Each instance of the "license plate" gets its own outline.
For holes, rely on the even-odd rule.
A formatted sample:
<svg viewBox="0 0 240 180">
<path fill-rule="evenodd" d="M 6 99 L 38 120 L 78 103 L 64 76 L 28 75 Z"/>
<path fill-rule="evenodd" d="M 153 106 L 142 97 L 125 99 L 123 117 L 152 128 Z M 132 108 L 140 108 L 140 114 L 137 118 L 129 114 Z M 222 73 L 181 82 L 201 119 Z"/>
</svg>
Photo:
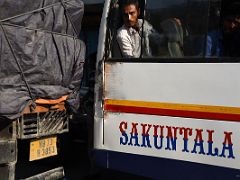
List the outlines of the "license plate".
<svg viewBox="0 0 240 180">
<path fill-rule="evenodd" d="M 57 140 L 57 137 L 50 137 L 41 139 L 37 140 L 34 140 L 30 142 L 30 150 L 29 161 L 32 161 L 41 159 L 49 157 L 56 155 L 57 155 L 57 148 L 56 144 Z"/>
</svg>

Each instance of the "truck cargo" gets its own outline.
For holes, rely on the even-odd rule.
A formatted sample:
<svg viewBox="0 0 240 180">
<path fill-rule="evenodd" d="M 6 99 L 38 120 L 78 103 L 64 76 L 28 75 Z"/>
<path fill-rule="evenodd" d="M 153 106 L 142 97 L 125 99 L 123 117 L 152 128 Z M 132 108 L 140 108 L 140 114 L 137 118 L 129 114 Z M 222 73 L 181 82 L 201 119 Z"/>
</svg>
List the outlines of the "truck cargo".
<svg viewBox="0 0 240 180">
<path fill-rule="evenodd" d="M 49 157 L 57 154 L 57 150 L 50 151 L 51 148 L 56 148 L 57 140 L 57 135 L 68 131 L 68 125 L 73 113 L 77 112 L 80 104 L 79 93 L 80 85 L 83 74 L 83 69 L 85 57 L 85 43 L 78 38 L 81 30 L 81 23 L 84 11 L 84 3 L 80 0 L 42 0 L 38 1 L 26 0 L 19 1 L 11 0 L 1 0 L 0 3 L 0 150 L 1 154 L 0 161 L 1 167 L 0 169 L 1 179 L 14 179 L 15 165 L 17 161 L 17 141 L 25 139 L 30 139 L 30 146 L 37 146 L 29 151 L 29 160 L 36 160 Z M 46 142 L 51 142 L 53 146 L 47 146 Z M 39 153 L 45 150 L 49 150 L 49 153 Z M 45 173 L 45 175 L 51 177 L 50 173 Z M 56 171 L 63 170 L 60 168 L 56 168 Z M 64 177 L 64 172 L 60 173 Z"/>
</svg>

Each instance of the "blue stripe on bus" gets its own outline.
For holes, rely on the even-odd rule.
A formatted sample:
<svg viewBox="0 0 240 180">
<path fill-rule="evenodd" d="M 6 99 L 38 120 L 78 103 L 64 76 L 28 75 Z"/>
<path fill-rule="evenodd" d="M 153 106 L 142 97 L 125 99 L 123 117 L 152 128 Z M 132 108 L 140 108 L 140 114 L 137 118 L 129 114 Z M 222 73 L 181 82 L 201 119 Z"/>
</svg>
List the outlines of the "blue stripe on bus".
<svg viewBox="0 0 240 180">
<path fill-rule="evenodd" d="M 133 174 L 147 177 L 155 179 L 166 180 L 239 180 L 240 176 L 240 170 L 201 164 L 197 163 L 160 158 L 123 153 L 108 151 L 96 150 L 94 154 L 95 154 L 95 159 L 97 164 L 102 167 Z"/>
</svg>

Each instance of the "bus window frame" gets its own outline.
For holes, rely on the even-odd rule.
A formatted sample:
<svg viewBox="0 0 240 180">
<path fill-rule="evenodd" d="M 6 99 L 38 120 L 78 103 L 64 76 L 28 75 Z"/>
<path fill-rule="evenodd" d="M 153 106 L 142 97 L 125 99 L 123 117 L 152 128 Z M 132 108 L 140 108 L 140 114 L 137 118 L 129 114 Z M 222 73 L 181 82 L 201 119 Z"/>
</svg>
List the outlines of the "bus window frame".
<svg viewBox="0 0 240 180">
<path fill-rule="evenodd" d="M 108 15 L 111 14 L 112 13 L 108 13 L 107 20 L 107 31 L 105 39 L 104 52 L 104 61 L 109 62 L 136 62 L 141 63 L 141 62 L 145 63 L 149 62 L 150 63 L 236 63 L 240 62 L 240 57 L 220 56 L 215 56 L 197 55 L 191 56 L 185 55 L 182 57 L 159 56 L 144 57 L 142 56 L 138 58 L 134 58 L 134 57 L 130 58 L 120 57 L 112 57 L 112 51 L 113 41 L 112 43 L 113 37 L 113 31 L 117 31 L 111 28 L 111 24 L 111 17 Z M 209 27 L 208 28 L 209 24 L 210 13 L 206 16 L 208 17 L 206 20 L 207 27 L 207 31 L 206 33 L 202 35 L 205 36 L 205 43 L 203 51 L 205 55 L 206 47 L 207 35 Z M 209 9 L 210 7 L 211 0 L 208 0 L 209 4 Z M 219 0 L 221 5 L 223 0 Z M 110 11 L 114 10 L 114 8 Z"/>
<path fill-rule="evenodd" d="M 112 62 L 110 63 L 118 62 L 125 63 L 123 62 L 130 63 L 240 63 L 240 57 L 189 57 L 175 58 L 171 57 L 169 58 L 161 57 L 163 58 L 155 57 L 145 57 L 143 58 L 109 58 L 105 59 L 105 62 Z"/>
</svg>

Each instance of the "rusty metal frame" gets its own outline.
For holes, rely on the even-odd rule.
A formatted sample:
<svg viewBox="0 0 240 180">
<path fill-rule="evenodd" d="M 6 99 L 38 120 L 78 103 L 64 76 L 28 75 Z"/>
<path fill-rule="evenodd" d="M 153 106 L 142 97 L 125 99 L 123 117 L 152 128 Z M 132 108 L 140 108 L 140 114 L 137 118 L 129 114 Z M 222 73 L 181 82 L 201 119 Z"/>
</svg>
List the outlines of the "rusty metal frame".
<svg viewBox="0 0 240 180">
<path fill-rule="evenodd" d="M 15 162 L 17 158 L 17 145 L 16 140 L 0 140 L 0 150 L 1 154 L 0 159 L 0 164 L 6 164 L 10 162 Z"/>
<path fill-rule="evenodd" d="M 1 180 L 15 180 L 15 164 L 17 163 L 9 163 L 7 164 L 0 164 L 0 170 Z"/>
<path fill-rule="evenodd" d="M 69 131 L 69 120 L 72 116 L 68 114 L 66 110 L 55 110 L 57 111 L 41 112 L 25 114 L 24 114 L 19 118 L 17 120 L 17 138 L 20 139 L 25 139 L 36 138 L 57 134 L 61 134 Z"/>
<path fill-rule="evenodd" d="M 16 129 L 16 122 L 5 118 L 0 118 L 0 150 L 1 154 L 0 159 L 0 170 L 1 180 L 14 180 L 15 178 L 15 167 L 17 160 L 17 148 Z"/>
<path fill-rule="evenodd" d="M 52 180 L 63 179 L 65 176 L 63 167 L 59 167 L 54 169 L 53 169 L 43 173 L 27 178 L 25 179 L 21 179 L 24 180 Z"/>
</svg>

